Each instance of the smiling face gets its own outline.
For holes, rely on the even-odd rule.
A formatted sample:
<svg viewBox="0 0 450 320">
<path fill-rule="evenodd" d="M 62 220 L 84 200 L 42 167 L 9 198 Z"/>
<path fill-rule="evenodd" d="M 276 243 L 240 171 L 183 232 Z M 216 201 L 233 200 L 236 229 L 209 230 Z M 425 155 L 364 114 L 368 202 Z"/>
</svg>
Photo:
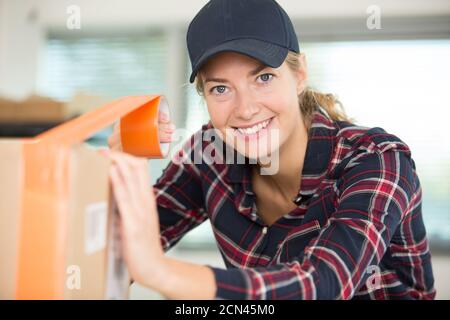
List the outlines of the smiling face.
<svg viewBox="0 0 450 320">
<path fill-rule="evenodd" d="M 203 84 L 203 93 L 207 106 L 212 124 L 222 139 L 244 156 L 253 159 L 257 159 L 267 156 L 280 149 L 290 138 L 298 136 L 296 132 L 304 128 L 298 101 L 298 96 L 306 87 L 306 71 L 302 68 L 295 72 L 284 62 L 279 68 L 273 68 L 263 65 L 257 60 L 244 55 L 232 52 L 224 52 L 213 57 L 201 70 L 198 75 Z M 272 134 L 277 130 L 278 137 Z M 300 59 L 305 59 L 302 54 Z"/>
</svg>

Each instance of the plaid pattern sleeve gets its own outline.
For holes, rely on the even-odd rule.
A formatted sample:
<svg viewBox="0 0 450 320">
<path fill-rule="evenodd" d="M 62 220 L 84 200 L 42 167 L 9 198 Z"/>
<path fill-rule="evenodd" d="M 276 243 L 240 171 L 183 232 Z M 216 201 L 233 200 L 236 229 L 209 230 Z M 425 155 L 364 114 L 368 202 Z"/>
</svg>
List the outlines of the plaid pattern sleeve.
<svg viewBox="0 0 450 320">
<path fill-rule="evenodd" d="M 390 273 L 376 274 L 372 277 L 372 272 L 377 270 L 379 264 L 402 221 L 402 232 L 398 235 L 410 239 L 412 246 L 420 246 L 425 239 L 411 239 L 410 227 L 415 218 L 412 209 L 417 206 L 420 195 L 420 190 L 414 179 L 411 162 L 402 152 L 389 150 L 385 151 L 377 150 L 348 164 L 350 168 L 342 176 L 339 182 L 336 210 L 331 214 L 318 236 L 312 240 L 301 255 L 289 262 L 275 265 L 265 268 L 258 268 L 227 271 L 213 267 L 218 287 L 217 297 L 236 299 L 350 299 L 364 285 L 366 291 L 380 282 L 388 286 L 393 278 Z M 425 270 L 416 270 L 419 286 Z M 416 265 L 420 265 L 421 259 L 420 255 L 410 257 Z"/>
</svg>

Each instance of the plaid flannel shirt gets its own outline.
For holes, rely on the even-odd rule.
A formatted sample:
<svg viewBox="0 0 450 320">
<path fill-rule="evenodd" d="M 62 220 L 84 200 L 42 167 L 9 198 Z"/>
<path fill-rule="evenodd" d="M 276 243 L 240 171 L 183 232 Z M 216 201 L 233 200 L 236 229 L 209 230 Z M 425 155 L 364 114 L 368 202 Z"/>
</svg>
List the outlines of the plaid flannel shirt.
<svg viewBox="0 0 450 320">
<path fill-rule="evenodd" d="M 213 129 L 210 121 L 187 140 L 165 169 L 153 187 L 158 205 L 162 246 L 166 251 L 174 245 L 189 231 L 208 219 L 227 269 L 212 267 L 217 285 L 216 299 L 434 299 L 435 293 L 430 252 L 422 215 L 422 192 L 409 147 L 397 137 L 378 127 L 369 128 L 342 121 L 332 121 L 321 107 L 314 114 L 310 129 L 301 181 L 301 187 L 294 201 L 298 207 L 268 226 L 258 217 L 249 164 L 206 163 L 194 163 L 194 156 L 204 151 L 212 143 L 201 139 L 207 129 Z M 230 152 L 230 148 L 223 142 L 223 151 Z M 192 161 L 178 161 L 184 156 Z"/>
</svg>

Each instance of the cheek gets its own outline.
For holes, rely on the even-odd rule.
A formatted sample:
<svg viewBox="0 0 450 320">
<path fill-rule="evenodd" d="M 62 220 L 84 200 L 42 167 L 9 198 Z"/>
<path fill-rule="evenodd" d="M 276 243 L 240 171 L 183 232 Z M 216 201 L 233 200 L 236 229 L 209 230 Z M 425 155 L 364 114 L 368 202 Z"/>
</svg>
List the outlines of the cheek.
<svg viewBox="0 0 450 320">
<path fill-rule="evenodd" d="M 225 128 L 228 124 L 228 120 L 231 114 L 231 108 L 230 103 L 225 103 L 207 102 L 207 107 L 209 115 L 209 116 L 214 127 L 221 130 Z"/>
<path fill-rule="evenodd" d="M 296 91 L 291 82 L 283 80 L 277 82 L 274 86 L 270 88 L 270 92 L 266 95 L 267 99 L 272 107 L 274 112 L 281 114 L 291 114 L 296 110 L 292 110 L 294 106 L 298 108 L 298 97 Z"/>
<path fill-rule="evenodd" d="M 292 98 L 292 96 L 285 94 L 276 94 L 265 100 L 268 106 L 270 106 L 271 111 L 278 115 L 282 119 L 292 119 L 296 114 L 299 109 L 298 103 L 296 97 Z"/>
<path fill-rule="evenodd" d="M 273 110 L 278 116 L 278 126 L 280 130 L 279 143 L 283 144 L 286 139 L 295 131 L 299 124 L 299 120 L 301 116 L 300 107 L 299 108 L 298 98 L 295 91 L 293 91 L 287 86 L 289 89 L 281 88 L 277 95 L 272 98 L 271 106 L 273 106 Z"/>
</svg>

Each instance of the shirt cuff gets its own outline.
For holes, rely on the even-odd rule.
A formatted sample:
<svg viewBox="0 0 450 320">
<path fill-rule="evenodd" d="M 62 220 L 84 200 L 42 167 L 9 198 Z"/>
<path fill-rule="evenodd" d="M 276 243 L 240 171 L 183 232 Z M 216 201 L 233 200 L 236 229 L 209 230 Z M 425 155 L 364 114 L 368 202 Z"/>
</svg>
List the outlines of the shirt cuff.
<svg viewBox="0 0 450 320">
<path fill-rule="evenodd" d="M 229 299 L 236 300 L 251 299 L 250 289 L 248 283 L 249 283 L 244 272 L 241 270 L 236 268 L 228 269 L 223 269 L 214 267 L 207 265 L 214 273 L 217 289 L 215 299 Z"/>
</svg>

